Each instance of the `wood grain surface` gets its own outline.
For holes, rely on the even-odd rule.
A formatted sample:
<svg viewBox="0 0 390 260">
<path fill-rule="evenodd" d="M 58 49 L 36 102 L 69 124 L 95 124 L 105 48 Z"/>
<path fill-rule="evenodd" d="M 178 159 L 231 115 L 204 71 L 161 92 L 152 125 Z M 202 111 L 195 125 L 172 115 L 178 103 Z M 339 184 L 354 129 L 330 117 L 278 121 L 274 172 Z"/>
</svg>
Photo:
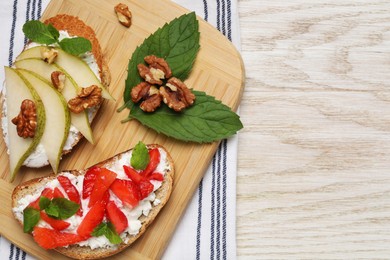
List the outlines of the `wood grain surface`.
<svg viewBox="0 0 390 260">
<path fill-rule="evenodd" d="M 240 109 L 240 113 L 245 127 L 239 134 L 237 221 L 238 258 L 243 259 L 390 259 L 390 1 L 369 0 L 349 1 L 320 0 L 316 1 L 294 0 L 238 0 L 242 43 L 242 54 L 246 69 L 246 85 Z"/>
<path fill-rule="evenodd" d="M 181 216 L 205 172 L 218 146 L 218 142 L 206 144 L 185 143 L 168 138 L 144 127 L 134 120 L 121 125 L 121 120 L 126 118 L 128 111 L 119 113 L 115 110 L 123 104 L 123 94 L 128 62 L 134 50 L 147 37 L 164 24 L 189 11 L 168 0 L 160 0 L 158 8 L 149 8 L 155 5 L 154 0 L 121 0 L 126 3 L 133 14 L 133 22 L 130 30 L 120 25 L 114 12 L 115 0 L 100 1 L 88 0 L 52 0 L 43 14 L 42 20 L 60 13 L 72 14 L 79 17 L 95 30 L 112 74 L 110 92 L 115 97 L 116 102 L 105 101 L 92 126 L 96 142 L 94 146 L 84 140 L 73 149 L 72 153 L 64 157 L 60 165 L 60 170 L 79 169 L 86 168 L 132 147 L 141 140 L 146 144 L 157 143 L 165 147 L 170 153 L 175 164 L 174 188 L 170 199 L 155 221 L 141 238 L 127 250 L 111 259 L 155 259 L 161 256 Z M 213 27 L 199 18 L 200 42 L 201 47 L 191 74 L 186 81 L 188 86 L 214 96 L 225 104 L 236 110 L 240 102 L 243 91 L 244 73 L 241 56 L 229 41 Z M 24 234 L 12 216 L 10 199 L 13 186 L 31 178 L 49 174 L 52 170 L 48 167 L 40 169 L 22 169 L 15 182 L 11 184 L 0 179 L 0 200 L 8 202 L 1 208 L 0 223 L 0 234 L 4 236 L 29 253 L 43 259 L 57 259 L 58 254 L 39 248 L 28 235 Z M 0 176 L 4 179 L 8 179 L 8 158 L 4 141 L 0 140 L 0 161 L 2 166 Z"/>
</svg>

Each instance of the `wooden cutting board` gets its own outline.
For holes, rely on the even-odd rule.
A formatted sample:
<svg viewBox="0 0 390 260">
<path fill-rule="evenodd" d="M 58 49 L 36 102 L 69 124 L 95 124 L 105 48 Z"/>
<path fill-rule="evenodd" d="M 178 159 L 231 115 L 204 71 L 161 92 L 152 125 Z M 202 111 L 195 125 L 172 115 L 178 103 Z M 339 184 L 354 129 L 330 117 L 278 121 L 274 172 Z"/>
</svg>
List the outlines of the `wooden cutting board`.
<svg viewBox="0 0 390 260">
<path fill-rule="evenodd" d="M 122 119 L 126 118 L 128 111 L 117 113 L 116 109 L 123 104 L 124 83 L 127 76 L 127 64 L 134 50 L 148 36 L 167 22 L 189 11 L 168 0 L 161 0 L 157 2 L 153 0 L 123 0 L 129 7 L 133 15 L 133 24 L 129 29 L 120 25 L 113 10 L 118 1 L 110 0 L 105 1 L 85 0 L 52 0 L 45 11 L 42 20 L 60 13 L 65 13 L 78 16 L 95 30 L 112 73 L 111 93 L 116 98 L 116 102 L 105 101 L 92 126 L 96 144 L 92 145 L 83 139 L 69 155 L 65 156 L 60 165 L 60 170 L 79 169 L 85 168 L 132 147 L 141 140 L 145 143 L 157 143 L 163 145 L 170 151 L 175 163 L 175 180 L 173 193 L 168 203 L 144 235 L 128 249 L 112 258 L 115 259 L 151 259 L 160 258 L 180 218 L 210 163 L 219 143 L 201 144 L 188 143 L 174 140 L 158 134 L 135 121 L 120 123 Z M 188 86 L 214 96 L 235 111 L 239 104 L 244 86 L 244 70 L 241 57 L 232 44 L 213 27 L 198 17 L 201 35 L 200 40 L 201 48 L 191 75 L 186 81 Z M 31 169 L 23 168 L 14 183 L 8 183 L 8 157 L 4 142 L 1 138 L 0 145 L 1 178 L 0 183 L 0 198 L 3 204 L 0 208 L 0 233 L 27 252 L 41 259 L 60 259 L 65 257 L 52 251 L 45 251 L 37 246 L 30 235 L 24 234 L 21 228 L 14 219 L 11 212 L 11 194 L 14 186 L 23 181 L 40 176 L 47 175 L 51 172 L 50 166 L 39 169 Z"/>
</svg>

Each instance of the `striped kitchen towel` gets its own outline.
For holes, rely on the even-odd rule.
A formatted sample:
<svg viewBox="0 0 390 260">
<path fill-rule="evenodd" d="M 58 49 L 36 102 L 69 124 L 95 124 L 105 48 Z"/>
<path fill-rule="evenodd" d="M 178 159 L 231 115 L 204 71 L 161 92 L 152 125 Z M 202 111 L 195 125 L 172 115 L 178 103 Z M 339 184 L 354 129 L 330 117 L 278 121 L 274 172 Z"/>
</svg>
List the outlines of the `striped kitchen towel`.
<svg viewBox="0 0 390 260">
<path fill-rule="evenodd" d="M 183 216 L 164 254 L 162 259 L 236 259 L 236 179 L 237 157 L 237 135 L 229 139 L 222 141 L 207 171 Z M 0 19 L 2 27 L 0 54 L 2 67 L 10 65 L 18 53 L 22 50 L 25 41 L 21 28 L 26 21 L 32 19 L 39 19 L 49 0 L 8 0 L 0 2 Z M 240 44 L 239 26 L 236 0 L 176 0 L 174 1 L 190 10 L 195 11 L 197 15 L 203 18 L 223 33 L 239 50 Z M 0 259 L 35 259 L 8 242 L 5 238 L 0 237 Z M 4 82 L 4 71 L 0 69 L 0 81 Z"/>
</svg>

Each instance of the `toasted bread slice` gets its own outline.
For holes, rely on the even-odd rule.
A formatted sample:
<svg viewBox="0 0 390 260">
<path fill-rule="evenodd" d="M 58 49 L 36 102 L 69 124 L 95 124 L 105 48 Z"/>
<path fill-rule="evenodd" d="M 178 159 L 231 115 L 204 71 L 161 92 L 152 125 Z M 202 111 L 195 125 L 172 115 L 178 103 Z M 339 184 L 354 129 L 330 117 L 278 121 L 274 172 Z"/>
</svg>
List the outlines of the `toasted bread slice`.
<svg viewBox="0 0 390 260">
<path fill-rule="evenodd" d="M 103 248 L 98 248 L 92 249 L 87 246 L 71 245 L 67 247 L 56 248 L 55 250 L 69 257 L 76 259 L 96 259 L 111 256 L 123 250 L 129 246 L 145 232 L 147 228 L 152 222 L 169 199 L 173 187 L 174 167 L 172 159 L 168 152 L 160 145 L 153 144 L 151 145 L 147 145 L 148 149 L 157 148 L 165 152 L 166 156 L 165 158 L 167 166 L 164 175 L 164 179 L 160 187 L 155 192 L 156 198 L 161 202 L 158 204 L 152 204 L 153 206 L 147 217 L 142 215 L 139 219 L 142 225 L 139 231 L 136 235 L 127 235 L 128 242 L 123 242 L 115 247 Z M 20 206 L 19 202 L 23 200 L 26 196 L 39 193 L 47 183 L 56 178 L 55 174 L 48 177 L 33 179 L 17 186 L 15 188 L 12 195 L 12 206 L 14 209 Z M 131 149 L 116 155 L 108 159 L 93 166 L 104 167 L 109 167 L 111 166 L 124 155 L 132 151 Z M 68 172 L 74 175 L 84 175 L 88 169 L 83 170 L 73 170 Z M 17 213 L 13 210 L 15 217 L 22 226 L 23 224 L 23 218 L 20 213 Z"/>
<path fill-rule="evenodd" d="M 67 31 L 70 36 L 78 36 L 86 38 L 92 43 L 92 53 L 95 59 L 99 69 L 99 77 L 101 82 L 105 88 L 109 87 L 111 79 L 109 68 L 103 55 L 101 47 L 93 29 L 77 17 L 65 14 L 60 14 L 43 21 L 47 24 L 51 24 L 58 30 Z M 33 168 L 40 168 L 49 165 L 49 161 L 44 161 L 40 159 L 39 154 L 32 153 L 34 154 L 30 156 L 23 165 Z M 69 135 L 72 135 L 72 140 L 63 151 L 62 155 L 65 155 L 71 152 L 73 148 L 84 136 L 79 132 L 70 132 Z M 0 98 L 0 107 L 2 108 L 1 117 L 6 119 L 6 111 L 5 102 L 6 94 L 4 91 Z M 101 103 L 89 109 L 89 113 L 90 123 L 94 119 L 101 105 Z M 3 129 L 3 135 L 5 139 L 8 138 L 6 129 Z"/>
</svg>

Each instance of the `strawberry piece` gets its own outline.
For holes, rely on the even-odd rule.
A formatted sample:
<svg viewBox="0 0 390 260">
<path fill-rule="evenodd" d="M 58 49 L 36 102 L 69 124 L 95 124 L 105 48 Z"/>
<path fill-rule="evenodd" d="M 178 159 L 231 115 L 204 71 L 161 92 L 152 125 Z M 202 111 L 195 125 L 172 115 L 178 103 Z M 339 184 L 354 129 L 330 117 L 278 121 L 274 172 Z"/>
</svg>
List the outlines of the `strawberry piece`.
<svg viewBox="0 0 390 260">
<path fill-rule="evenodd" d="M 77 189 L 72 183 L 66 176 L 58 176 L 57 179 L 62 187 L 65 191 L 68 196 L 69 199 L 74 202 L 80 205 L 80 207 L 77 213 L 77 215 L 82 216 L 82 207 L 79 193 Z"/>
<path fill-rule="evenodd" d="M 148 180 L 142 180 L 138 185 L 140 192 L 140 200 L 144 199 L 144 198 L 148 197 L 148 196 L 154 189 L 154 187 L 152 183 Z"/>
<path fill-rule="evenodd" d="M 41 219 L 43 220 L 50 225 L 50 226 L 59 231 L 63 230 L 70 226 L 70 223 L 69 223 L 65 221 L 52 218 L 49 216 L 43 211 L 41 211 L 40 214 Z"/>
<path fill-rule="evenodd" d="M 93 168 L 88 169 L 85 175 L 84 174 L 83 189 L 82 194 L 82 198 L 85 199 L 89 197 L 93 189 L 94 183 L 96 179 L 97 174 L 98 175 L 101 170 L 101 168 L 97 167 L 91 167 Z"/>
<path fill-rule="evenodd" d="M 89 207 L 93 206 L 97 201 L 101 200 L 106 192 L 114 181 L 115 181 L 117 174 L 107 169 L 103 168 L 102 168 L 99 173 L 96 177 L 91 194 L 90 195 L 90 200 L 88 206 Z"/>
<path fill-rule="evenodd" d="M 116 179 L 112 184 L 110 188 L 113 193 L 126 205 L 133 207 L 137 206 L 141 196 L 138 186 L 132 181 L 128 180 Z"/>
<path fill-rule="evenodd" d="M 143 170 L 141 174 L 146 177 L 147 177 L 154 172 L 160 162 L 160 153 L 158 149 L 159 148 L 154 148 L 150 150 L 149 151 L 150 161 L 145 170 Z"/>
<path fill-rule="evenodd" d="M 107 190 L 104 195 L 103 193 L 103 198 L 95 203 L 93 205 L 80 224 L 77 230 L 77 234 L 86 239 L 90 237 L 95 227 L 97 227 L 103 220 L 105 213 L 106 205 L 108 201 L 109 197 L 109 193 Z"/>
<path fill-rule="evenodd" d="M 118 208 L 114 201 L 109 201 L 106 207 L 106 214 L 108 219 L 114 226 L 117 233 L 117 234 L 121 234 L 128 226 L 128 222 L 127 218 L 123 212 Z"/>
<path fill-rule="evenodd" d="M 63 198 L 65 197 L 63 193 L 59 190 L 60 189 L 56 187 L 53 192 L 53 197 L 50 199 L 55 198 Z"/>
<path fill-rule="evenodd" d="M 83 238 L 76 234 L 61 232 L 57 230 L 53 229 L 39 227 L 35 227 L 32 234 L 34 239 L 42 248 L 47 249 L 53 249 L 57 247 L 62 247 L 66 246 L 80 242 L 84 240 Z"/>
<path fill-rule="evenodd" d="M 123 165 L 124 171 L 129 178 L 136 183 L 139 183 L 143 180 L 145 180 L 145 177 L 138 172 L 136 170 L 129 166 L 125 165 Z"/>
<path fill-rule="evenodd" d="M 53 190 L 49 188 L 45 188 L 41 193 L 41 196 L 36 199 L 36 200 L 32 202 L 27 206 L 29 207 L 36 208 L 34 209 L 40 210 L 39 203 L 41 197 L 44 196 L 50 199 L 54 198 L 53 197 Z"/>
<path fill-rule="evenodd" d="M 126 174 L 138 187 L 140 191 L 140 200 L 144 199 L 145 198 L 153 191 L 154 187 L 150 182 L 145 176 L 140 174 L 134 169 L 128 166 L 124 165 L 123 167 Z M 153 174 L 149 175 L 151 176 L 155 175 Z"/>
<path fill-rule="evenodd" d="M 163 174 L 159 173 L 154 173 L 150 175 L 149 180 L 164 181 L 164 177 Z"/>
</svg>

